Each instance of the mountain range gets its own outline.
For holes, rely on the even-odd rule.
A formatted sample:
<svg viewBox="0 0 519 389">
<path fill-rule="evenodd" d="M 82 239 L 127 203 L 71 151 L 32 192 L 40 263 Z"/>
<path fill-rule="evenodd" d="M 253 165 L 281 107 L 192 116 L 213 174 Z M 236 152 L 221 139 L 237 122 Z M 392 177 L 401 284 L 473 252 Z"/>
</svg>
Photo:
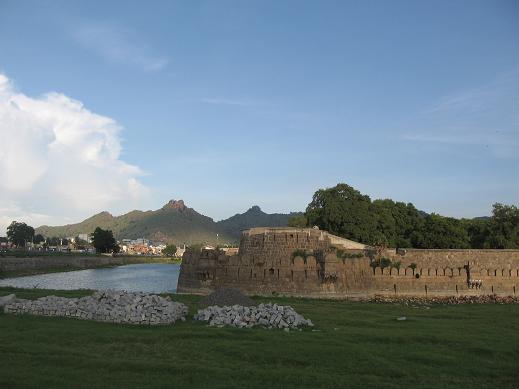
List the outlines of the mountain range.
<svg viewBox="0 0 519 389">
<path fill-rule="evenodd" d="M 279 227 L 286 226 L 290 217 L 303 214 L 296 212 L 285 214 L 268 214 L 262 211 L 259 206 L 254 206 L 242 214 L 237 214 L 227 219 L 216 222 L 211 218 L 203 215 L 193 209 L 186 206 L 183 200 L 171 200 L 160 209 L 153 211 L 143 211 L 135 210 L 120 216 L 114 216 L 105 211 L 95 215 L 79 223 L 62 226 L 41 226 L 36 229 L 36 233 L 49 237 L 70 237 L 93 232 L 96 227 L 112 230 L 116 239 L 131 239 L 144 238 L 178 244 L 188 244 L 204 242 L 211 243 L 233 243 L 239 241 L 242 230 L 254 227 Z"/>
</svg>

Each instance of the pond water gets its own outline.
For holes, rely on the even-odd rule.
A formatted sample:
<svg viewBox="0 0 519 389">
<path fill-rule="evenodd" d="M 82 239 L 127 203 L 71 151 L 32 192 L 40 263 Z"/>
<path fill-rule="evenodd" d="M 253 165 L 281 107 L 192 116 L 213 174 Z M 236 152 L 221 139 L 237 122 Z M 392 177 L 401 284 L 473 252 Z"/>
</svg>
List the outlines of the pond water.
<svg viewBox="0 0 519 389">
<path fill-rule="evenodd" d="M 0 286 L 9 286 L 23 288 L 56 289 L 68 290 L 81 289 L 89 289 L 100 290 L 107 289 L 148 292 L 149 293 L 175 293 L 177 288 L 177 284 L 180 268 L 180 264 L 133 264 L 109 268 L 103 268 L 57 273 L 44 274 L 31 276 L 4 279 L 0 280 Z"/>
</svg>

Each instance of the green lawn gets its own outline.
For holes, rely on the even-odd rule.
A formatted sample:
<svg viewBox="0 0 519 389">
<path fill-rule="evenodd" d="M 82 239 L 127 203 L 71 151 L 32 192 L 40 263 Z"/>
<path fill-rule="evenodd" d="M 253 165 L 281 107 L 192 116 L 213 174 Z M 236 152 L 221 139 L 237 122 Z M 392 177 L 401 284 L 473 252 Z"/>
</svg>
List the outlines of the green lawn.
<svg viewBox="0 0 519 389">
<path fill-rule="evenodd" d="M 199 296 L 173 295 L 174 299 L 188 303 L 191 311 L 187 322 L 168 327 L 136 327 L 45 317 L 0 315 L 0 387 L 94 387 L 129 387 L 272 388 L 311 387 L 334 388 L 345 387 L 498 388 L 519 386 L 519 305 L 480 305 L 413 307 L 404 305 L 299 299 L 273 298 L 268 300 L 290 305 L 316 324 L 315 331 L 289 332 L 261 329 L 211 328 L 191 320 Z M 51 293 L 47 291 L 1 288 L 0 295 L 14 291 L 19 297 L 34 298 Z M 52 293 L 71 297 L 85 295 L 86 291 L 58 292 Z M 407 316 L 407 321 L 396 321 L 399 316 Z"/>
</svg>

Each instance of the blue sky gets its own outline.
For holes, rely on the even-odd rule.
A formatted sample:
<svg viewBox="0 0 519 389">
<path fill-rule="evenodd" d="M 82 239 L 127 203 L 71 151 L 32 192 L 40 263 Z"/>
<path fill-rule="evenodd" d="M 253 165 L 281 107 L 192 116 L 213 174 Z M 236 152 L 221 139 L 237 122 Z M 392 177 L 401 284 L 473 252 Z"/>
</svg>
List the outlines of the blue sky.
<svg viewBox="0 0 519 389">
<path fill-rule="evenodd" d="M 515 1 L 356 1 L 150 1 L 22 1 L 0 0 L 0 69 L 10 102 L 0 126 L 4 150 L 0 149 L 0 164 L 6 176 L 0 197 L 4 219 L 25 218 L 34 224 L 72 222 L 104 209 L 117 214 L 135 208 L 155 210 L 171 198 L 184 199 L 188 205 L 215 219 L 226 218 L 257 203 L 267 212 L 303 211 L 317 189 L 345 182 L 374 198 L 387 198 L 414 203 L 419 209 L 462 218 L 490 214 L 492 202 L 519 203 L 519 4 Z M 28 157 L 13 151 L 39 137 L 39 127 L 44 135 Z M 34 164 L 45 167 L 28 182 L 19 183 L 13 176 L 31 177 Z M 27 125 L 31 140 L 14 142 Z M 11 172 L 17 158 L 24 167 Z M 96 117 L 110 121 L 108 130 Z M 55 152 L 57 138 L 66 139 Z M 28 158 L 41 152 L 31 164 Z M 70 100 L 81 104 L 70 108 Z"/>
</svg>

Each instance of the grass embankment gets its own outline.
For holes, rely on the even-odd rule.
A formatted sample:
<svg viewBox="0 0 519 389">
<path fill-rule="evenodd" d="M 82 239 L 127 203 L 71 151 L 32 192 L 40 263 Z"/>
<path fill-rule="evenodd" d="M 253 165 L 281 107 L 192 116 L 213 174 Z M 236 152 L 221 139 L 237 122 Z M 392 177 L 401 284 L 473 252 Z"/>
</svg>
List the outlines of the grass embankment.
<svg viewBox="0 0 519 389">
<path fill-rule="evenodd" d="M 192 320 L 192 315 L 197 308 L 198 296 L 172 295 L 174 299 L 189 304 L 190 310 L 188 321 L 167 327 L 135 327 L 48 317 L 0 315 L 0 387 L 167 387 L 266 388 L 315 387 L 328 388 L 351 387 L 418 387 L 431 388 L 516 387 L 519 380 L 519 305 L 478 305 L 415 307 L 398 304 L 380 304 L 340 301 L 276 298 L 267 300 L 291 305 L 299 312 L 314 321 L 316 331 L 289 332 L 260 329 L 211 328 Z M 1 288 L 0 295 L 15 292 L 19 297 L 34 298 L 52 293 L 69 297 L 85 295 L 88 291 L 48 291 Z M 399 316 L 407 316 L 407 321 L 396 321 Z"/>
<path fill-rule="evenodd" d="M 65 272 L 97 268 L 108 268 L 120 265 L 102 265 L 92 266 L 94 265 L 88 267 L 66 266 L 67 267 L 60 266 L 41 269 L 29 269 L 9 271 L 0 271 L 0 279 L 35 275 L 42 274 Z M 135 256 L 124 256 L 122 257 L 118 257 L 122 259 L 123 265 L 134 264 L 153 263 L 181 264 L 181 258 L 157 257 Z"/>
</svg>

